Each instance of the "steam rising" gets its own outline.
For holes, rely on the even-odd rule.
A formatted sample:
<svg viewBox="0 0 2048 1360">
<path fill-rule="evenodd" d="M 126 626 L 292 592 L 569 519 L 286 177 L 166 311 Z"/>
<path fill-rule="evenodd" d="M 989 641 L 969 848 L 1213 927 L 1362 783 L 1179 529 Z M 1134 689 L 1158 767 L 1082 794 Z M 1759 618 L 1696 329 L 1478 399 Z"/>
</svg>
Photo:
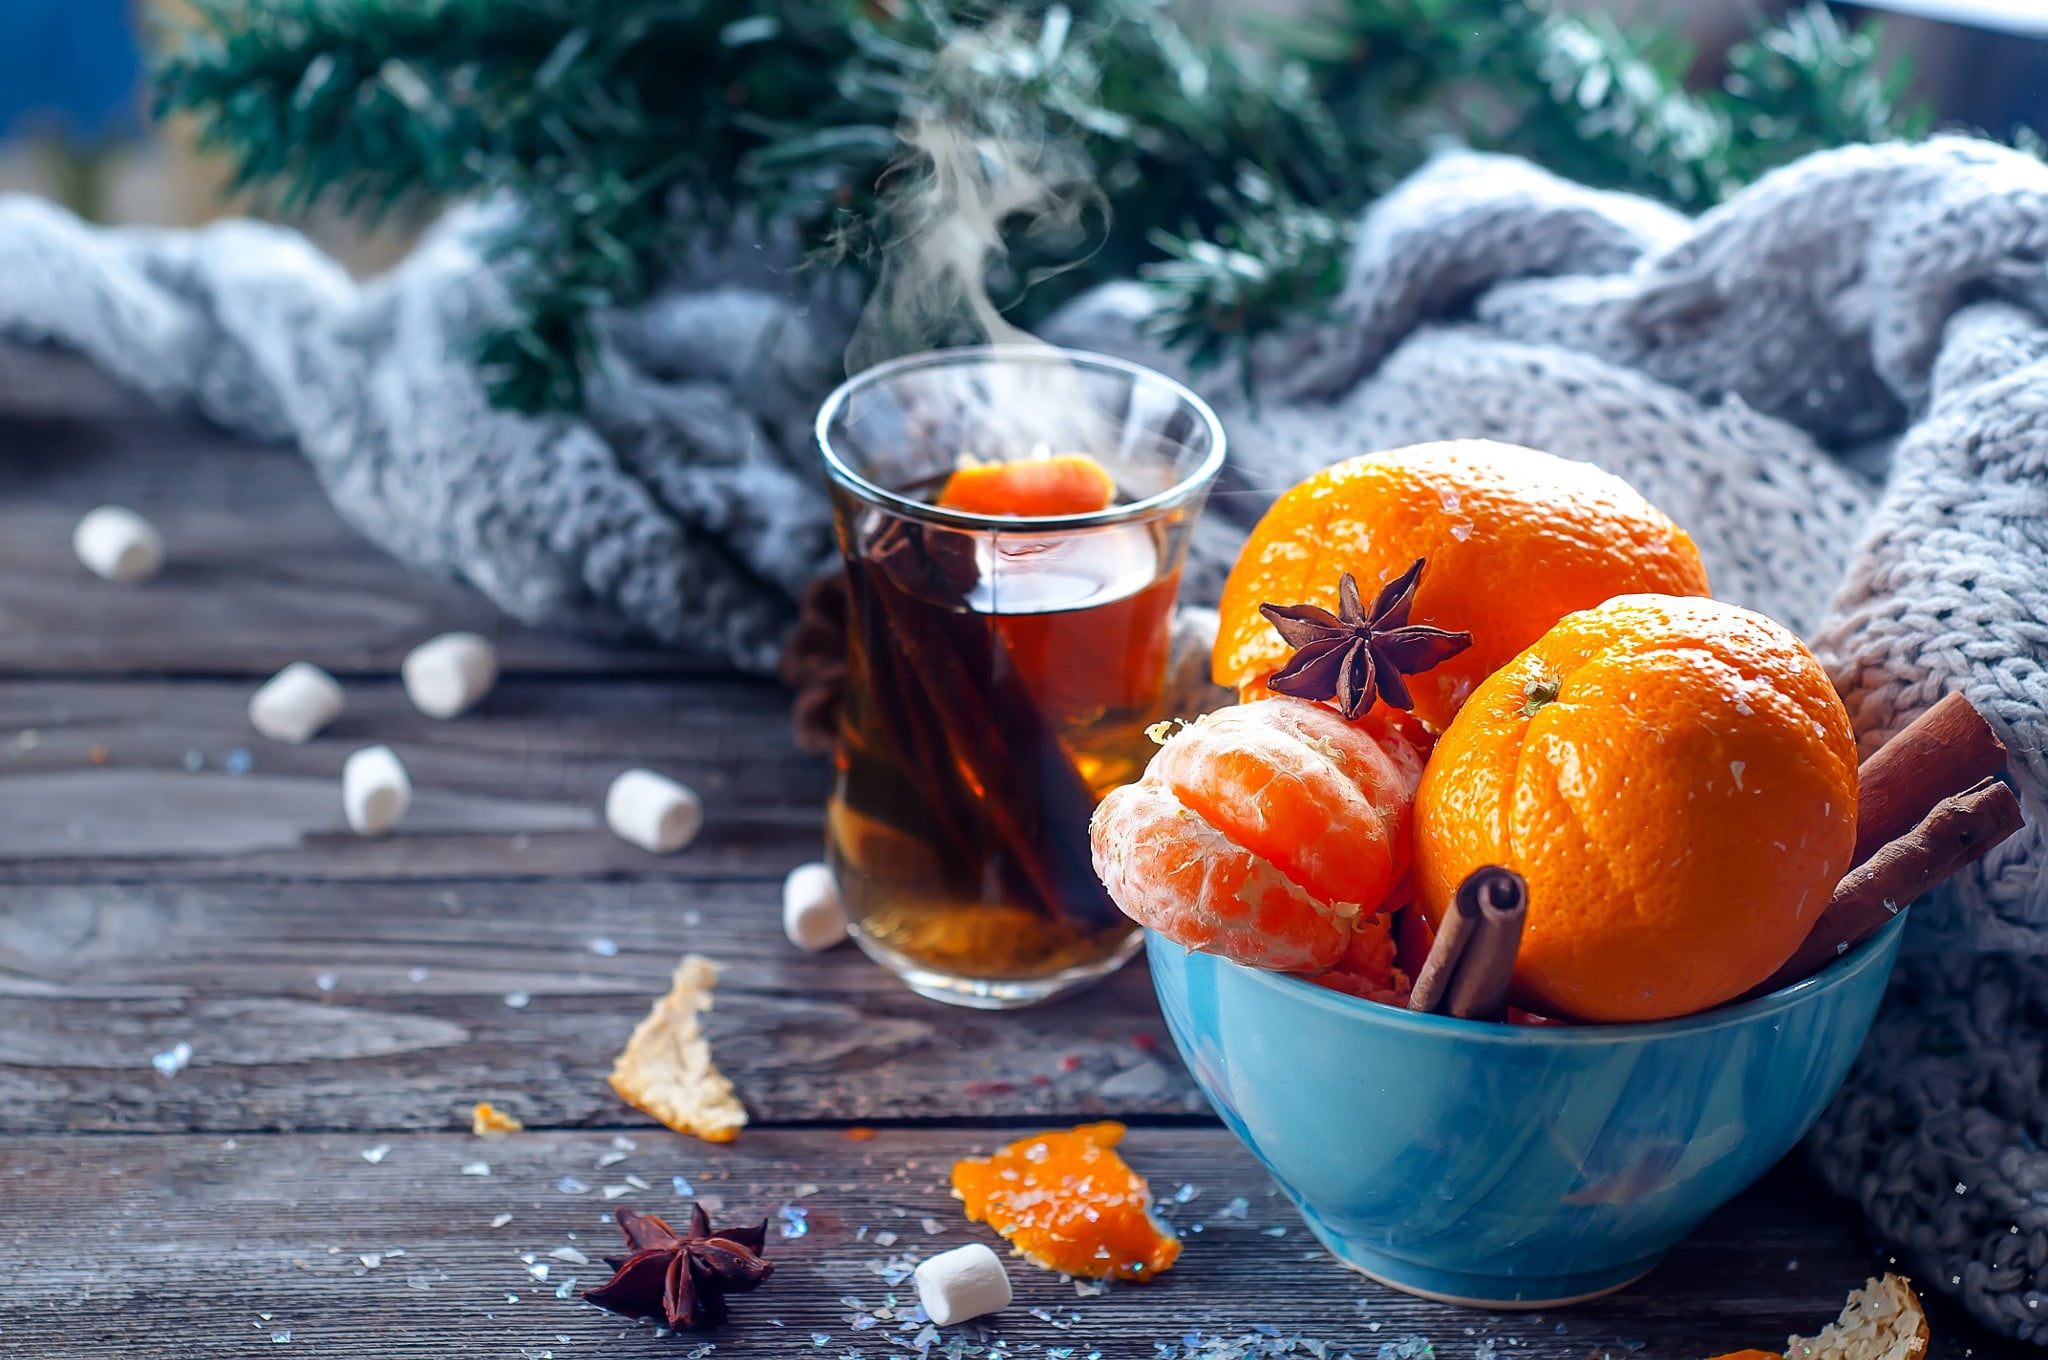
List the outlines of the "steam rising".
<svg viewBox="0 0 2048 1360">
<path fill-rule="evenodd" d="M 1039 254 L 1064 254 L 1069 264 L 1082 253 L 1090 212 L 1106 215 L 1105 199 L 1087 177 L 1085 158 L 1062 149 L 998 136 L 958 119 L 925 115 L 902 132 L 910 152 L 890 173 L 895 181 L 883 198 L 887 230 L 879 278 L 846 351 L 849 375 L 907 353 L 983 342 L 1058 351 L 1004 319 L 988 288 L 991 276 L 1019 277 L 1009 261 L 1007 241 L 1029 242 Z M 1111 454 L 1120 422 L 1104 409 L 1105 392 L 1065 362 L 983 366 L 934 376 L 902 399 L 929 438 L 957 440 L 948 452 L 1001 460 L 1054 451 Z"/>
<path fill-rule="evenodd" d="M 1075 158 L 980 133 L 956 119 L 923 114 L 902 133 L 910 154 L 891 172 L 899 181 L 884 199 L 890 234 L 883 243 L 881 273 L 846 352 L 849 374 L 916 350 L 968 343 L 1036 344 L 1035 339 L 1003 318 L 989 291 L 988 276 L 1007 258 L 1006 233 L 1057 241 L 1078 240 L 1082 220 L 1091 207 L 1101 210 L 1104 201 Z"/>
</svg>

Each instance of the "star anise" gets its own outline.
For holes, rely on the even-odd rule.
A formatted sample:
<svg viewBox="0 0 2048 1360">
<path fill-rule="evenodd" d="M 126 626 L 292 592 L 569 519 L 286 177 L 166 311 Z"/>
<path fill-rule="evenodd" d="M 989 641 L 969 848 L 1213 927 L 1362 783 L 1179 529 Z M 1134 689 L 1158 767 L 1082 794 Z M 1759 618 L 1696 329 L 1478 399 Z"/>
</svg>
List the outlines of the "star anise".
<svg viewBox="0 0 2048 1360">
<path fill-rule="evenodd" d="M 631 1316 L 662 1318 L 678 1330 L 717 1325 L 727 1316 L 726 1294 L 751 1291 L 770 1278 L 774 1266 L 764 1258 L 766 1224 L 713 1230 L 702 1206 L 693 1205 L 688 1230 L 680 1236 L 660 1217 L 619 1206 L 616 1219 L 632 1250 L 628 1256 L 605 1258 L 616 1274 L 603 1286 L 583 1292 L 584 1299 L 603 1308 Z"/>
<path fill-rule="evenodd" d="M 1418 558 L 1406 572 L 1383 587 L 1369 611 L 1363 607 L 1357 581 L 1348 571 L 1340 578 L 1338 614 L 1316 606 L 1261 604 L 1260 611 L 1296 653 L 1267 683 L 1274 692 L 1314 700 L 1334 700 L 1346 718 L 1356 719 L 1371 706 L 1375 695 L 1395 708 L 1410 709 L 1414 702 L 1403 677 L 1426 671 L 1471 646 L 1471 635 L 1407 622 L 1426 559 Z"/>
</svg>

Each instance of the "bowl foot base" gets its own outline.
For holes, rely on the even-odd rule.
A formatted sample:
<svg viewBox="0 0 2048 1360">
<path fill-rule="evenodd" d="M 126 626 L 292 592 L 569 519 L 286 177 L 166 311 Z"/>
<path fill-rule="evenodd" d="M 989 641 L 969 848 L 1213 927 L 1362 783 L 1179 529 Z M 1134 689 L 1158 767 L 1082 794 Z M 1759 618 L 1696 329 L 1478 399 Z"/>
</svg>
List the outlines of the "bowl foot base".
<svg viewBox="0 0 2048 1360">
<path fill-rule="evenodd" d="M 1506 1276 L 1453 1271 L 1419 1263 L 1337 1241 L 1311 1222 L 1312 1231 L 1342 1264 L 1391 1289 L 1433 1302 L 1492 1311 L 1523 1311 L 1566 1307 L 1600 1298 L 1625 1288 L 1646 1276 L 1662 1260 L 1662 1253 L 1609 1268 L 1554 1276 Z"/>
</svg>

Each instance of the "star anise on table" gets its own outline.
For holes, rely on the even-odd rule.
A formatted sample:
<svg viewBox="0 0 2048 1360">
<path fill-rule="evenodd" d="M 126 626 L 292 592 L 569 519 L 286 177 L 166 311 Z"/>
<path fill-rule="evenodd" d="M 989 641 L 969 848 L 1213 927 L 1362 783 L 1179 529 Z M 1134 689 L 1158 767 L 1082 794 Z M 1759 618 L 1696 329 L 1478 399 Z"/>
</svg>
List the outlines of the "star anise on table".
<svg viewBox="0 0 2048 1360">
<path fill-rule="evenodd" d="M 1313 605 L 1260 604 L 1260 611 L 1296 653 L 1268 682 L 1276 693 L 1313 700 L 1333 700 L 1347 719 L 1356 719 L 1370 707 L 1375 696 L 1400 709 L 1411 709 L 1413 701 L 1404 677 L 1424 672 L 1471 646 L 1471 633 L 1408 623 L 1426 559 L 1418 558 L 1405 573 L 1385 585 L 1367 611 L 1354 576 L 1347 572 L 1340 578 L 1338 614 Z"/>
<path fill-rule="evenodd" d="M 616 1273 L 605 1285 L 583 1292 L 584 1299 L 598 1306 L 625 1315 L 665 1319 L 673 1328 L 684 1329 L 717 1325 L 727 1317 L 726 1294 L 751 1291 L 770 1278 L 774 1266 L 764 1258 L 766 1224 L 713 1230 L 702 1206 L 693 1205 L 688 1230 L 680 1235 L 662 1218 L 621 1206 L 615 1211 L 618 1224 L 632 1249 L 629 1256 L 606 1258 Z"/>
</svg>

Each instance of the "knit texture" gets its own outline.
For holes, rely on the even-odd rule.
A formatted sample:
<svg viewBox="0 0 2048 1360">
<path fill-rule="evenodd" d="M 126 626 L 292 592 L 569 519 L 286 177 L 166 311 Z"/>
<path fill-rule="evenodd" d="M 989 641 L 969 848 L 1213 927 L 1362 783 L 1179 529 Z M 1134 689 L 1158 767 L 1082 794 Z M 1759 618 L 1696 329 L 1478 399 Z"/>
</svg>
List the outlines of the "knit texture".
<svg viewBox="0 0 2048 1360">
<path fill-rule="evenodd" d="M 92 228 L 37 198 L 0 195 L 0 334 L 81 351 L 116 378 L 168 404 L 186 405 L 251 438 L 291 441 L 308 459 L 341 516 L 382 548 L 432 575 L 465 579 L 518 619 L 641 635 L 758 673 L 770 670 L 802 585 L 831 559 L 831 538 L 809 425 L 818 400 L 833 384 L 860 300 L 843 279 L 801 272 L 796 249 L 770 235 L 675 264 L 671 288 L 643 309 L 602 319 L 603 378 L 594 385 L 587 419 L 531 418 L 491 408 L 461 344 L 505 309 L 504 289 L 479 249 L 498 207 L 461 210 L 442 222 L 396 270 L 362 286 L 293 231 L 237 219 L 190 232 Z"/>
<path fill-rule="evenodd" d="M 2048 166 L 1984 142 L 1952 139 L 1822 153 L 1774 174 L 1700 219 L 1566 183 L 1518 160 L 1462 153 L 1441 157 L 1376 205 L 1361 227 L 1343 294 L 1327 318 L 1261 344 L 1250 361 L 1258 405 L 1239 401 L 1236 373 L 1206 379 L 1232 437 L 1232 459 L 1196 539 L 1187 593 L 1211 600 L 1247 526 L 1286 485 L 1338 458 L 1417 440 L 1484 435 L 1589 460 L 1629 480 L 1694 533 L 1718 595 L 1780 618 L 1812 640 L 1840 686 L 1867 749 L 1947 691 L 1961 690 L 2003 728 L 2031 824 L 1937 899 L 1915 910 L 1910 954 L 1863 1060 L 1810 1142 L 1818 1174 L 1856 1201 L 1917 1277 L 2009 1334 L 2048 1342 L 2048 1158 L 2033 1136 L 2043 1126 L 2048 920 L 2039 819 L 2048 766 Z M 534 419 L 491 410 L 458 345 L 506 304 L 475 243 L 498 206 L 455 213 L 395 272 L 360 286 L 290 232 L 241 222 L 190 233 L 93 229 L 35 200 L 0 198 L 0 334 L 71 346 L 135 387 L 258 438 L 290 440 L 310 460 L 340 512 L 375 542 L 424 570 L 468 580 L 520 619 L 644 634 L 754 672 L 769 668 L 803 585 L 831 559 L 829 527 L 808 427 L 815 404 L 836 378 L 859 303 L 845 280 L 792 269 L 794 252 L 772 231 L 672 267 L 669 287 L 642 309 L 601 319 L 604 368 L 585 419 Z M 1115 284 L 1078 300 L 1044 328 L 1049 339 L 1175 368 L 1144 335 L 1150 294 Z"/>
</svg>

